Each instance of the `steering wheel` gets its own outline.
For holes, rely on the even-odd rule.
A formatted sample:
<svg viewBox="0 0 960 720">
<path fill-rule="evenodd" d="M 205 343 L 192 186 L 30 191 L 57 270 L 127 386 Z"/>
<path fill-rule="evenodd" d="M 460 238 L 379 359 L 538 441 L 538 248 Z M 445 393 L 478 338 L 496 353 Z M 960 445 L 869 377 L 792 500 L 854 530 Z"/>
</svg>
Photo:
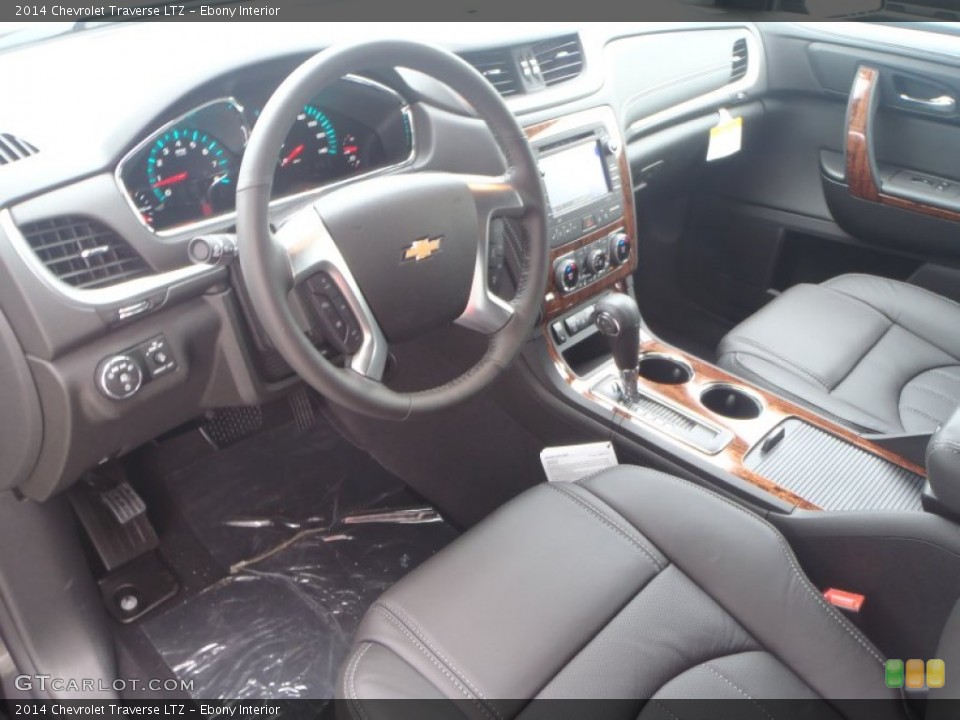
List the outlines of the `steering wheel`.
<svg viewBox="0 0 960 720">
<path fill-rule="evenodd" d="M 446 50 L 407 41 L 376 41 L 327 49 L 303 63 L 280 85 L 261 112 L 245 151 L 237 186 L 237 228 L 242 274 L 252 305 L 277 351 L 304 380 L 333 402 L 368 416 L 398 420 L 452 406 L 483 390 L 513 360 L 533 329 L 546 285 L 549 253 L 545 229 L 545 200 L 536 162 L 521 127 L 492 86 L 470 65 Z M 333 189 L 271 230 L 269 209 L 274 173 L 281 147 L 297 113 L 325 88 L 347 75 L 385 66 L 414 69 L 443 83 L 463 97 L 488 126 L 505 159 L 507 170 L 502 176 L 467 175 L 418 169 L 415 164 L 393 173 L 374 175 Z M 473 368 L 444 385 L 412 393 L 396 392 L 382 383 L 389 343 L 412 340 L 453 322 L 489 336 L 488 350 Z M 488 257 L 492 218 L 511 216 L 523 225 L 527 241 L 524 264 L 513 301 L 507 303 L 488 290 Z M 305 298 L 346 359 L 345 368 L 332 363 L 312 344 L 297 317 L 291 295 Z"/>
</svg>

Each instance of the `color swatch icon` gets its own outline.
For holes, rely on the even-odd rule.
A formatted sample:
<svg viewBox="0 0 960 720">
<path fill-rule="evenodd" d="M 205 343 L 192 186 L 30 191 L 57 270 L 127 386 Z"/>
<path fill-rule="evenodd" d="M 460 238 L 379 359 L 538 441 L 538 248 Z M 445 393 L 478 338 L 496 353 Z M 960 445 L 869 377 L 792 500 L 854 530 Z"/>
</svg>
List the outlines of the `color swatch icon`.
<svg viewBox="0 0 960 720">
<path fill-rule="evenodd" d="M 887 688 L 901 688 L 904 684 L 904 665 L 902 660 L 896 659 L 888 659 L 885 664 L 885 683 Z"/>
<path fill-rule="evenodd" d="M 945 681 L 945 664 L 943 660 L 937 659 L 927 660 L 926 669 L 926 680 L 928 688 L 935 689 L 944 687 Z"/>
<path fill-rule="evenodd" d="M 945 664 L 943 660 L 937 659 L 928 660 L 925 664 L 921 659 L 910 659 L 905 662 L 899 659 L 890 659 L 885 662 L 885 687 L 896 689 L 905 687 L 909 689 L 921 689 L 925 687 L 932 689 L 942 688 L 945 684 Z"/>
</svg>

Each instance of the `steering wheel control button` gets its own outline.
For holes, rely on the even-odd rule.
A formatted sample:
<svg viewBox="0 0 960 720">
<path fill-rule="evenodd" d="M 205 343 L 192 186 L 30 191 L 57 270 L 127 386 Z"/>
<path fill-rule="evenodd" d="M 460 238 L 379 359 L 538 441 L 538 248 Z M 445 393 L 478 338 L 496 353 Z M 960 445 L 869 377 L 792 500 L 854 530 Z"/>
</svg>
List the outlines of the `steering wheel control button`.
<svg viewBox="0 0 960 720">
<path fill-rule="evenodd" d="M 339 353 L 355 354 L 362 345 L 363 335 L 359 324 L 345 298 L 332 278 L 326 272 L 320 272 L 309 279 L 306 284 L 310 292 L 310 303 L 314 310 L 323 336 Z"/>
<path fill-rule="evenodd" d="M 143 371 L 135 358 L 129 355 L 116 355 L 105 360 L 101 364 L 98 376 L 98 386 L 100 391 L 109 398 L 117 400 L 128 399 L 137 393 L 143 384 Z"/>
<path fill-rule="evenodd" d="M 569 292 L 573 290 L 577 287 L 580 277 L 580 271 L 577 262 L 571 258 L 568 258 L 558 261 L 555 272 L 555 281 L 558 288 L 564 292 Z"/>
</svg>

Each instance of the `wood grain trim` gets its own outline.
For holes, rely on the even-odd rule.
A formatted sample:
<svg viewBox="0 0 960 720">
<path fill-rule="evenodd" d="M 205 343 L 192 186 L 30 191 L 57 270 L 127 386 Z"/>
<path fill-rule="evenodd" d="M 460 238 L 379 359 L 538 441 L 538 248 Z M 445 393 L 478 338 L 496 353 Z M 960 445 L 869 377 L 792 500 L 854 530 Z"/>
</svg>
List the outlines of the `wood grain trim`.
<svg viewBox="0 0 960 720">
<path fill-rule="evenodd" d="M 900 209 L 914 212 L 944 220 L 955 222 L 960 222 L 960 212 L 938 207 L 909 200 L 905 198 L 890 195 L 880 192 L 880 199 L 881 204 Z"/>
<path fill-rule="evenodd" d="M 846 135 L 846 177 L 851 195 L 864 200 L 949 221 L 960 222 L 960 212 L 923 203 L 884 193 L 874 171 L 870 148 L 873 141 L 873 125 L 876 104 L 878 100 L 880 71 L 874 67 L 862 66 L 858 69 L 852 88 L 848 105 Z"/>
<path fill-rule="evenodd" d="M 550 280 L 544 300 L 543 314 L 546 320 L 551 319 L 598 293 L 613 287 L 634 273 L 637 267 L 637 243 L 636 222 L 630 170 L 617 118 L 612 108 L 604 106 L 563 116 L 525 128 L 528 139 L 533 142 L 601 123 L 605 126 L 608 136 L 617 142 L 616 158 L 622 185 L 622 202 L 624 213 L 620 220 L 598 227 L 582 238 L 550 250 Z M 553 266 L 557 259 L 577 249 L 604 237 L 622 227 L 630 238 L 632 251 L 629 260 L 599 281 L 573 293 L 562 296 L 553 287 Z"/>
<path fill-rule="evenodd" d="M 639 352 L 672 355 L 689 365 L 694 371 L 693 381 L 680 385 L 664 385 L 640 378 L 639 382 L 643 391 L 653 397 L 681 407 L 710 424 L 727 429 L 733 433 L 733 439 L 725 449 L 714 455 L 709 455 L 663 433 L 664 441 L 687 451 L 696 453 L 704 460 L 801 509 L 820 510 L 816 505 L 744 466 L 744 460 L 751 449 L 784 420 L 791 417 L 798 418 L 858 447 L 921 476 L 927 475 L 925 469 L 864 439 L 851 430 L 812 411 L 750 384 L 713 365 L 644 333 Z M 733 420 L 709 411 L 700 403 L 700 396 L 706 387 L 717 383 L 724 383 L 744 388 L 761 399 L 765 409 L 759 418 L 752 420 Z M 599 378 L 593 375 L 589 379 L 577 377 L 565 362 L 552 340 L 548 338 L 547 343 L 550 355 L 568 384 L 595 402 L 610 408 L 626 419 L 632 417 L 630 413 L 602 396 L 594 394 L 590 389 Z M 644 426 L 656 431 L 655 425 Z"/>
<path fill-rule="evenodd" d="M 870 154 L 870 149 L 873 114 L 878 90 L 879 70 L 868 66 L 860 66 L 855 77 L 848 103 L 846 137 L 846 177 L 850 192 L 853 196 L 873 202 L 878 202 L 880 198 L 879 186 L 874 174 Z"/>
</svg>

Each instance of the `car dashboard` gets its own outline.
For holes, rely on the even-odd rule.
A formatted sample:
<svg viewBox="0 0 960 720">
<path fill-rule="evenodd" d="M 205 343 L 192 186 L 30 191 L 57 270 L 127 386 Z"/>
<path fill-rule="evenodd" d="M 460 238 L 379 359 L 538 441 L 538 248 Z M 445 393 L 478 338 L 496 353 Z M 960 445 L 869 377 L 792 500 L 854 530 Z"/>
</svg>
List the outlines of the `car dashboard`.
<svg viewBox="0 0 960 720">
<path fill-rule="evenodd" d="M 265 100 L 262 84 L 240 85 L 236 95 L 209 100 L 161 126 L 141 140 L 119 163 L 116 176 L 128 202 L 147 228 L 160 234 L 213 224 L 231 215 L 235 209 L 235 188 L 245 146 Z M 401 96 L 386 86 L 365 78 L 355 77 L 342 80 L 306 104 L 296 118 L 278 156 L 273 183 L 273 196 L 278 199 L 311 192 L 317 189 L 407 161 L 413 150 L 413 130 L 409 109 Z"/>
<path fill-rule="evenodd" d="M 220 27 L 222 50 L 202 66 L 174 55 L 169 69 L 145 86 L 135 64 L 117 64 L 116 56 L 134 52 L 162 29 L 144 24 L 91 31 L 62 41 L 62 48 L 77 47 L 76 64 L 28 81 L 17 75 L 0 126 L 40 149 L 0 169 L 0 349 L 9 361 L 0 365 L 0 385 L 19 389 L 5 398 L 16 421 L 0 429 L 0 454 L 8 459 L 0 487 L 18 487 L 28 498 L 45 499 L 70 486 L 87 470 L 217 408 L 260 404 L 291 390 L 299 380 L 275 350 L 249 302 L 238 263 L 195 261 L 188 249 L 198 239 L 236 232 L 235 190 L 245 144 L 272 92 L 305 58 L 339 40 L 364 39 L 373 29 L 353 27 L 362 37 L 318 37 L 315 28 L 289 28 L 283 37 L 262 37 L 246 24 Z M 644 178 L 645 156 L 635 156 L 635 135 L 695 113 L 708 117 L 723 103 L 748 103 L 763 90 L 763 56 L 758 34 L 749 24 L 683 25 L 602 24 L 579 27 L 557 23 L 477 30 L 475 26 L 452 27 L 444 45 L 471 63 L 496 86 L 549 168 L 589 158 L 597 188 L 584 195 L 556 196 L 563 188 L 550 178 L 556 217 L 551 226 L 551 263 L 582 266 L 583 276 L 574 282 L 560 274 L 543 299 L 546 331 L 593 296 L 629 282 L 638 258 L 632 192 Z M 382 68 L 344 78 L 305 103 L 277 154 L 270 214 L 276 222 L 334 188 L 372 174 L 419 170 L 498 175 L 506 164 L 489 131 L 463 99 L 432 79 L 402 69 Z M 37 89 L 79 109 L 68 124 L 36 112 Z M 502 63 L 527 53 L 544 58 L 545 75 L 532 82 Z M 0 68 L 32 60 L 42 69 L 57 43 L 0 56 Z M 656 65 L 657 56 L 681 43 L 687 50 L 683 66 Z M 731 50 L 749 49 L 750 63 L 731 80 Z M 202 25 L 184 27 L 184 43 L 207 38 L 212 29 Z M 406 28 L 405 36 L 435 43 L 429 28 Z"/>
</svg>

